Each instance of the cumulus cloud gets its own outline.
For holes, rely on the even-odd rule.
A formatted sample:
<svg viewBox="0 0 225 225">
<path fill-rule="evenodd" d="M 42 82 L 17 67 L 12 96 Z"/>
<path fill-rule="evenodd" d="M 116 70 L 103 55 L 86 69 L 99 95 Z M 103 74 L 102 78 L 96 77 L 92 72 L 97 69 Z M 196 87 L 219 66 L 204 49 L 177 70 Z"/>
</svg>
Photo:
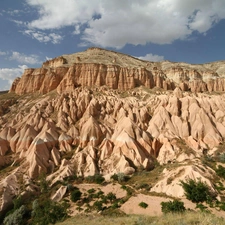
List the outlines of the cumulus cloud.
<svg viewBox="0 0 225 225">
<path fill-rule="evenodd" d="M 144 55 L 146 56 L 141 56 L 137 58 L 144 60 L 156 62 L 165 60 L 164 59 L 164 56 L 154 55 L 150 53 L 148 54 Z"/>
<path fill-rule="evenodd" d="M 20 77 L 23 74 L 24 70 L 28 68 L 26 65 L 20 65 L 16 68 L 0 68 L 0 79 L 1 79 L 8 82 L 7 88 L 6 86 L 5 89 L 9 89 L 12 83 L 16 77 Z"/>
<path fill-rule="evenodd" d="M 44 43 L 51 42 L 54 44 L 59 44 L 63 38 L 61 35 L 54 33 L 47 34 L 47 33 L 34 30 L 25 30 L 23 33 L 27 35 L 32 37 L 32 38 Z"/>
<path fill-rule="evenodd" d="M 216 23 L 225 18 L 225 1 L 223 0 L 157 0 L 131 0 L 127 1 L 123 0 L 94 0 L 90 1 L 86 0 L 78 1 L 80 0 L 26 0 L 27 4 L 36 8 L 39 14 L 38 18 L 32 21 L 28 22 L 27 26 L 31 29 L 47 30 L 48 29 L 59 29 L 68 26 L 74 26 L 74 34 L 80 34 L 83 43 L 99 45 L 99 46 L 108 47 L 120 48 L 129 43 L 134 45 L 150 43 L 163 44 L 169 44 L 178 39 L 185 39 L 195 31 L 202 33 L 206 32 Z M 49 42 L 48 38 L 39 33 L 32 33 L 33 37 L 42 42 Z M 85 25 L 84 30 L 80 31 L 80 26 Z"/>
<path fill-rule="evenodd" d="M 79 1 L 81 0 L 53 0 L 55 1 L 49 0 L 29 0 L 25 1 L 31 6 L 36 7 L 39 13 L 39 18 L 28 23 L 29 28 L 48 29 L 56 29 L 61 28 L 65 26 L 69 26 L 80 23 L 85 23 L 91 19 L 95 12 L 99 10 L 101 0 L 90 0 L 92 1 L 85 0 Z"/>
<path fill-rule="evenodd" d="M 37 58 L 40 58 L 36 55 L 29 55 L 29 56 L 22 53 L 16 52 L 12 52 L 12 54 L 9 58 L 10 60 L 14 60 L 20 62 L 20 63 L 33 64 L 39 64 L 42 62 Z"/>
</svg>

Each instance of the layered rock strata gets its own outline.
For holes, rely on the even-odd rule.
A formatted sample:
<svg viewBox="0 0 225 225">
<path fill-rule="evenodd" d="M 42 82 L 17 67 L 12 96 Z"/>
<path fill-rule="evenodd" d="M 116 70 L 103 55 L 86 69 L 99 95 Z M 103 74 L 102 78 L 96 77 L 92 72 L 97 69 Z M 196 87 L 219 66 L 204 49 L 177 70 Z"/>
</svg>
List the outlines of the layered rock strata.
<svg viewBox="0 0 225 225">
<path fill-rule="evenodd" d="M 166 90 L 172 90 L 176 87 L 180 87 L 184 91 L 199 92 L 225 91 L 225 70 L 224 61 L 208 64 L 198 65 L 194 65 L 182 63 L 176 63 L 165 61 L 155 63 L 141 60 L 127 55 L 97 48 L 91 48 L 83 52 L 70 55 L 64 55 L 48 61 L 43 64 L 42 68 L 36 69 L 26 69 L 21 78 L 16 78 L 9 92 L 14 92 L 18 94 L 31 93 L 35 92 L 46 93 L 56 89 L 60 93 L 67 91 L 71 91 L 80 86 L 86 87 L 103 86 L 105 85 L 114 89 L 126 90 L 141 86 L 152 88 L 157 87 Z"/>
</svg>

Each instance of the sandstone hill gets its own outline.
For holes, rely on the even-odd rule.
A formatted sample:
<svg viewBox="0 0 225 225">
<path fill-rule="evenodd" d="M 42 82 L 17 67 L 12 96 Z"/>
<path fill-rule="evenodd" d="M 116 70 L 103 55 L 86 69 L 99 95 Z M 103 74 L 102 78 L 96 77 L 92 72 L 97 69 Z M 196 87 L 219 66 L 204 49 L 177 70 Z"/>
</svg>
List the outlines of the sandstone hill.
<svg viewBox="0 0 225 225">
<path fill-rule="evenodd" d="M 132 175 L 141 170 L 150 171 L 149 176 L 150 193 L 157 193 L 172 197 L 184 198 L 184 191 L 180 184 L 180 180 L 200 179 L 207 184 L 218 199 L 224 198 L 224 191 L 218 191 L 216 184 L 225 185 L 224 180 L 217 175 L 216 168 L 225 162 L 225 104 L 224 83 L 225 67 L 224 62 L 217 62 L 201 65 L 192 65 L 184 63 L 160 62 L 148 62 L 123 54 L 96 48 L 91 48 L 84 52 L 59 57 L 44 63 L 41 69 L 27 69 L 21 78 L 17 78 L 14 82 L 9 93 L 0 95 L 0 178 L 0 211 L 6 211 L 12 203 L 14 196 L 30 196 L 38 193 L 37 179 L 42 173 L 46 174 L 51 187 L 74 175 L 82 177 L 86 177 L 101 173 L 108 181 L 113 174 Z M 162 169 L 155 180 L 150 179 L 157 166 Z M 61 197 L 57 195 L 57 199 L 61 199 L 65 193 L 65 189 Z"/>
<path fill-rule="evenodd" d="M 150 62 L 142 60 L 123 54 L 98 48 L 89 48 L 86 51 L 74 54 L 61 56 L 43 63 L 42 67 L 37 69 L 26 69 L 22 77 L 15 80 L 10 91 L 19 94 L 31 93 L 39 91 L 41 93 L 47 93 L 53 90 L 57 89 L 58 93 L 70 91 L 79 86 L 86 87 L 101 86 L 105 85 L 113 89 L 128 90 L 140 86 L 151 88 L 157 87 L 166 90 L 172 90 L 176 87 L 180 87 L 182 91 L 200 92 L 225 91 L 225 66 L 223 61 L 199 65 L 192 65 L 185 63 L 176 63 L 167 61 L 157 62 Z"/>
</svg>

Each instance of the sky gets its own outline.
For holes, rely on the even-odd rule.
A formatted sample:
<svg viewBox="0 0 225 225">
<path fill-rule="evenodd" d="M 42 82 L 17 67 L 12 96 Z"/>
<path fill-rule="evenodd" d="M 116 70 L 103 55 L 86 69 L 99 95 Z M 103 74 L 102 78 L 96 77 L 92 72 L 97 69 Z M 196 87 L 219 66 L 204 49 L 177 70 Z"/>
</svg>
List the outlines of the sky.
<svg viewBox="0 0 225 225">
<path fill-rule="evenodd" d="M 200 64 L 214 61 L 225 60 L 225 0 L 15 0 L 0 0 L 0 90 L 8 90 L 16 77 L 20 77 L 26 68 L 36 68 L 41 67 L 42 63 L 47 60 L 65 54 L 70 54 L 83 51 L 90 47 L 95 46 L 124 53 L 139 58 L 151 61 L 158 61 L 167 60 L 175 62 L 185 62 L 189 63 Z"/>
</svg>

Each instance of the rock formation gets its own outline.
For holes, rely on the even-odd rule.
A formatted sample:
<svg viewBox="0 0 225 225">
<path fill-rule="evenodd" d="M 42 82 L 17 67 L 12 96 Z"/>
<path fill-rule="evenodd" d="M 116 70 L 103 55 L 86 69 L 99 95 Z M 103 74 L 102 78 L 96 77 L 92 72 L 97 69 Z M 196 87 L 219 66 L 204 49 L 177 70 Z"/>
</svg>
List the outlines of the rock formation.
<svg viewBox="0 0 225 225">
<path fill-rule="evenodd" d="M 81 86 L 86 87 L 91 87 L 95 86 L 99 87 L 105 85 L 113 89 L 128 90 L 140 86 L 144 86 L 150 88 L 158 87 L 167 90 L 172 90 L 176 87 L 180 87 L 184 91 L 200 92 L 225 91 L 225 71 L 224 62 L 220 62 L 198 65 L 194 65 L 182 63 L 175 63 L 167 61 L 163 61 L 159 63 L 148 62 L 123 54 L 105 50 L 98 48 L 89 48 L 86 51 L 70 55 L 64 55 L 43 63 L 42 68 L 34 69 L 26 69 L 22 77 L 15 80 L 9 92 L 20 94 L 31 93 L 35 92 L 46 93 L 56 89 L 60 93 L 67 91 L 72 91 L 77 87 Z"/>
<path fill-rule="evenodd" d="M 26 182 L 25 192 L 35 192 L 35 185 L 33 181 L 43 173 L 47 174 L 47 179 L 52 185 L 71 176 L 91 176 L 97 174 L 101 174 L 107 178 L 114 174 L 124 173 L 131 176 L 135 171 L 144 170 L 148 171 L 154 169 L 156 162 L 162 166 L 174 164 L 179 165 L 170 170 L 165 169 L 152 186 L 152 192 L 162 192 L 170 196 L 179 197 L 185 196 L 179 184 L 179 180 L 191 178 L 196 179 L 200 178 L 213 188 L 212 178 L 216 173 L 200 160 L 206 153 L 212 156 L 222 156 L 225 136 L 225 113 L 224 74 L 225 68 L 222 62 L 200 65 L 190 65 L 183 63 L 173 63 L 166 61 L 159 63 L 146 62 L 126 55 L 96 48 L 91 48 L 84 52 L 71 55 L 67 55 L 45 62 L 41 69 L 27 69 L 20 79 L 16 79 L 12 85 L 9 95 L 0 95 L 1 104 L 0 109 L 0 168 L 10 168 L 10 174 L 0 174 L 1 178 L 0 189 L 3 188 L 1 194 L 1 210 L 5 210 L 12 201 L 13 197 L 21 193 L 21 186 Z M 67 188 L 59 188 L 57 192 L 52 198 L 56 201 L 64 196 Z M 204 93 L 206 92 L 220 91 L 220 94 L 214 93 Z M 30 95 L 23 96 L 24 92 Z M 37 91 L 45 94 L 41 95 Z"/>
</svg>

